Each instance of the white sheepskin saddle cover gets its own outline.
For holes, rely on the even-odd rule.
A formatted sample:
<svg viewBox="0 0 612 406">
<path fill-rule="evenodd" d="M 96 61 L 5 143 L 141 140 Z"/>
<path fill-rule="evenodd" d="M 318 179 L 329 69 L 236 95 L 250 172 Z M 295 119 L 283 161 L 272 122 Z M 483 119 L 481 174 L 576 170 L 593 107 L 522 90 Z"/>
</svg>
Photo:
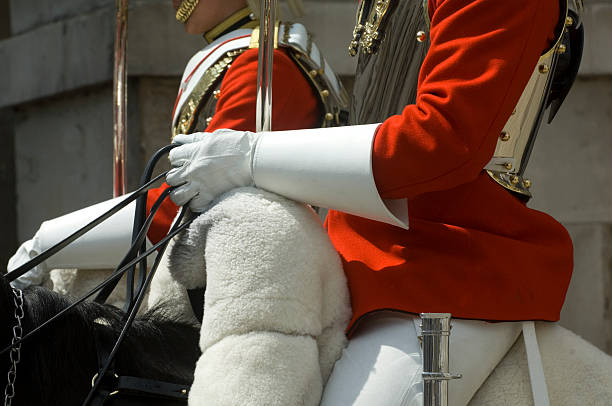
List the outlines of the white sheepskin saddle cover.
<svg viewBox="0 0 612 406">
<path fill-rule="evenodd" d="M 191 406 L 263 406 L 318 405 L 324 384 L 346 343 L 344 332 L 351 315 L 348 289 L 340 260 L 315 212 L 306 206 L 254 188 L 240 188 L 225 194 L 206 212 L 199 216 L 185 232 L 177 236 L 170 247 L 150 292 L 149 304 L 170 300 L 185 307 L 185 312 L 194 316 L 187 303 L 185 290 L 206 285 L 204 313 L 200 343 L 202 355 L 197 364 L 189 401 Z"/>
</svg>

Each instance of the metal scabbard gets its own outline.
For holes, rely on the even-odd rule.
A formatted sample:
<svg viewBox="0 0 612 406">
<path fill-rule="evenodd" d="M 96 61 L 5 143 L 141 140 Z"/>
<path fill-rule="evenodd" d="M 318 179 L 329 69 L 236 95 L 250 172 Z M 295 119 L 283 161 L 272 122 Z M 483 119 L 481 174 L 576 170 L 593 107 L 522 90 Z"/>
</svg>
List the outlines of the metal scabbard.
<svg viewBox="0 0 612 406">
<path fill-rule="evenodd" d="M 113 99 L 113 117 L 114 123 L 113 127 L 114 131 L 113 140 L 114 151 L 113 156 L 113 196 L 118 197 L 126 193 L 126 154 L 127 90 L 127 65 L 126 61 L 127 53 L 127 40 L 128 6 L 129 0 L 117 0 L 117 12 L 114 55 L 114 65 L 113 86 L 114 90 Z"/>
<path fill-rule="evenodd" d="M 455 379 L 461 378 L 461 375 L 449 374 L 449 342 L 451 327 L 451 314 L 447 313 L 421 313 L 421 320 L 422 347 L 423 359 L 424 406 L 448 406 L 448 380 Z"/>
<path fill-rule="evenodd" d="M 260 20 L 258 66 L 257 100 L 256 111 L 256 132 L 271 131 L 272 127 L 272 90 L 273 68 L 273 58 L 276 20 L 277 6 L 277 0 L 261 0 L 261 16 Z"/>
</svg>

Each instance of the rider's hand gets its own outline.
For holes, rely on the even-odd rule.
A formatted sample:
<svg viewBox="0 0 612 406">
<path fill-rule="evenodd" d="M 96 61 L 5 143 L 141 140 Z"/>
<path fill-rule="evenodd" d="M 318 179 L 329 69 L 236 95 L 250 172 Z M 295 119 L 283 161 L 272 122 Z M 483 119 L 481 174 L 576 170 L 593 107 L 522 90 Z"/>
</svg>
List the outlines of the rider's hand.
<svg viewBox="0 0 612 406">
<path fill-rule="evenodd" d="M 179 186 L 171 195 L 171 199 L 178 205 L 182 206 L 188 203 L 191 210 L 198 212 L 202 212 L 212 200 L 221 194 L 234 188 L 248 186 L 253 184 L 252 170 L 252 158 L 259 135 L 255 133 L 222 129 L 211 133 L 198 133 L 186 135 L 178 135 L 174 138 L 174 142 L 182 145 L 173 149 L 168 157 L 173 168 L 168 174 L 166 180 L 170 186 Z"/>
<path fill-rule="evenodd" d="M 7 266 L 7 270 L 10 271 L 14 270 L 38 255 L 41 251 L 40 247 L 38 247 L 38 237 L 35 235 L 33 239 L 27 241 L 22 244 L 17 251 L 10 259 Z M 34 285 L 42 285 L 45 280 L 48 277 L 49 271 L 44 261 L 11 283 L 16 288 L 22 289 Z"/>
</svg>

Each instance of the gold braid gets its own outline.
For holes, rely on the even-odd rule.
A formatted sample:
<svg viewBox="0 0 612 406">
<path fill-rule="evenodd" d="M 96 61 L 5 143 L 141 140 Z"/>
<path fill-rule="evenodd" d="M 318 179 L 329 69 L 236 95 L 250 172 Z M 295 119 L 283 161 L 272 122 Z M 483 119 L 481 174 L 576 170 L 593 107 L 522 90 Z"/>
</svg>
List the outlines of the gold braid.
<svg viewBox="0 0 612 406">
<path fill-rule="evenodd" d="M 176 19 L 182 23 L 186 23 L 189 18 L 198 4 L 199 0 L 183 0 L 178 9 L 176 15 Z"/>
</svg>

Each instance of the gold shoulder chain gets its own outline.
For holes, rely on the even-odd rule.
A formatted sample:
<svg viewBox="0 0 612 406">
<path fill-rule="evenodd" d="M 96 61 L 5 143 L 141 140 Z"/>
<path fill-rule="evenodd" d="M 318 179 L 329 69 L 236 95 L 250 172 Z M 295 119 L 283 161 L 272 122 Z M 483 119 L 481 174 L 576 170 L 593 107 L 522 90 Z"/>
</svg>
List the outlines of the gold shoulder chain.
<svg viewBox="0 0 612 406">
<path fill-rule="evenodd" d="M 236 57 L 245 51 L 246 49 L 233 50 L 228 52 L 222 57 L 204 73 L 183 105 L 180 111 L 179 119 L 172 132 L 173 139 L 178 134 L 188 134 L 192 129 L 200 107 L 206 99 L 216 81 L 224 74 Z"/>
</svg>

